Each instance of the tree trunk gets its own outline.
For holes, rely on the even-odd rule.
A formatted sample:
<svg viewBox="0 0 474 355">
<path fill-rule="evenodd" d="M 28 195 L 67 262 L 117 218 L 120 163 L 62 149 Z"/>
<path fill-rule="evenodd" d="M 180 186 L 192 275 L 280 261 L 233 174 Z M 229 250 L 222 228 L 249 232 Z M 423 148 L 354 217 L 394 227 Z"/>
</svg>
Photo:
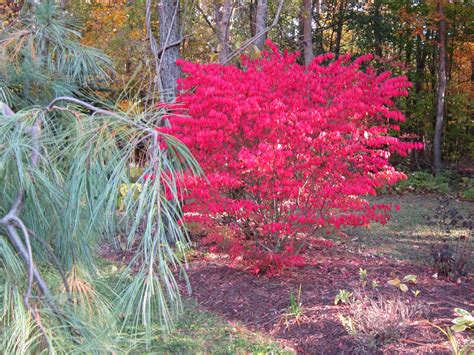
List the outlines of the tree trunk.
<svg viewBox="0 0 474 355">
<path fill-rule="evenodd" d="M 301 13 L 302 29 L 303 31 L 302 36 L 302 40 L 304 57 L 304 61 L 306 66 L 310 64 L 314 56 L 313 52 L 312 31 L 312 0 L 303 0 L 301 6 Z"/>
<path fill-rule="evenodd" d="M 381 0 L 374 0 L 374 13 L 373 22 L 374 44 L 374 52 L 376 56 L 381 57 L 382 57 L 382 47 L 381 45 L 382 41 L 381 28 L 381 12 L 380 14 L 381 6 Z"/>
<path fill-rule="evenodd" d="M 342 36 L 343 28 L 345 16 L 345 4 L 346 0 L 340 0 L 340 5 L 338 11 L 337 17 L 336 32 L 336 40 L 334 52 L 337 58 L 338 56 L 339 58 Z"/>
<path fill-rule="evenodd" d="M 417 35 L 416 42 L 416 68 L 414 84 L 415 92 L 417 94 L 421 93 L 422 88 L 424 73 L 425 70 L 427 53 L 426 44 L 423 44 L 420 35 Z"/>
<path fill-rule="evenodd" d="M 444 10 L 442 2 L 444 0 L 438 0 L 439 24 L 438 22 L 439 40 L 439 51 L 438 74 L 438 82 L 436 96 L 436 117 L 434 139 L 433 145 L 434 155 L 434 172 L 438 175 L 442 169 L 442 134 L 444 119 L 445 97 L 447 84 L 446 69 L 446 19 L 444 14 Z"/>
<path fill-rule="evenodd" d="M 316 28 L 317 34 L 315 40 L 316 54 L 321 54 L 324 52 L 323 45 L 324 31 L 320 21 L 321 21 L 321 10 L 322 0 L 315 0 L 315 4 L 313 13 L 314 17 L 314 21 L 316 22 Z"/>
<path fill-rule="evenodd" d="M 257 0 L 252 0 L 250 1 L 249 10 L 249 19 L 250 31 L 250 35 L 251 37 L 255 36 L 256 32 L 256 24 Z"/>
<path fill-rule="evenodd" d="M 474 56 L 471 60 L 471 83 L 474 83 Z"/>
<path fill-rule="evenodd" d="M 407 42 L 405 48 L 405 62 L 406 68 L 411 68 L 412 57 L 413 47 L 413 41 L 411 37 L 410 38 L 410 33 L 407 33 Z M 411 95 L 407 97 L 405 111 L 405 115 L 407 118 L 410 117 L 412 110 L 412 105 L 413 99 Z M 409 70 L 408 74 L 408 78 L 412 84 L 415 80 L 414 78 L 413 71 Z"/>
<path fill-rule="evenodd" d="M 267 0 L 258 0 L 257 2 L 256 17 L 256 22 L 255 26 L 256 34 L 265 30 L 266 26 L 267 11 L 268 5 Z M 266 39 L 266 35 L 263 35 L 258 38 L 255 42 L 255 44 L 260 50 L 264 47 Z"/>
<path fill-rule="evenodd" d="M 218 34 L 219 39 L 218 58 L 219 63 L 225 63 L 226 60 L 230 53 L 230 29 L 233 6 L 232 5 L 232 0 L 223 0 L 222 3 L 218 2 L 214 2 L 214 6 L 216 23 L 216 27 Z"/>
<path fill-rule="evenodd" d="M 181 72 L 175 61 L 179 58 L 181 31 L 179 17 L 179 0 L 160 0 L 158 7 L 159 17 L 161 57 L 160 60 L 161 67 L 160 68 L 161 90 L 164 91 L 160 94 L 165 102 L 174 102 L 177 92 L 177 80 L 180 76 Z"/>
</svg>

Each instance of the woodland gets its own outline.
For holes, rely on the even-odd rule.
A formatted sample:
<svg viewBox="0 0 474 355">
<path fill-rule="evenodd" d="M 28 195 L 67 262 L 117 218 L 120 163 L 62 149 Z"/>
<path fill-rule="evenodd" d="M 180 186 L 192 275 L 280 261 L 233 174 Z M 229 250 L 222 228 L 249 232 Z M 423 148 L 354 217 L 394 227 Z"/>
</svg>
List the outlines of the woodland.
<svg viewBox="0 0 474 355">
<path fill-rule="evenodd" d="M 474 350 L 474 107 L 474 4 L 468 0 L 0 0 L 0 352 L 6 354 L 175 354 L 214 353 L 221 354 L 471 354 Z"/>
</svg>

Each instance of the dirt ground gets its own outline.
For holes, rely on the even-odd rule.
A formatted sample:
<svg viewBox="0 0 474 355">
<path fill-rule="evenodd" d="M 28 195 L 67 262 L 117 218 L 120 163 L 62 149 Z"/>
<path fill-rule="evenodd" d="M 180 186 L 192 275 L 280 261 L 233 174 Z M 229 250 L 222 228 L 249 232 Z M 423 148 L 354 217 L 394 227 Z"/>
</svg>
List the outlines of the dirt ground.
<svg viewBox="0 0 474 355">
<path fill-rule="evenodd" d="M 402 335 L 401 339 L 393 343 L 386 344 L 378 350 L 382 353 L 449 353 L 449 344 L 446 337 L 437 329 L 426 321 L 441 326 L 449 326 L 453 315 L 453 308 L 458 307 L 471 310 L 474 306 L 474 284 L 472 276 L 464 277 L 457 282 L 433 278 L 435 271 L 426 267 L 379 257 L 355 253 L 339 248 L 313 249 L 306 257 L 310 260 L 315 260 L 312 265 L 288 271 L 280 276 L 269 277 L 252 275 L 231 265 L 226 258 L 215 256 L 194 259 L 190 264 L 189 273 L 193 292 L 192 297 L 203 307 L 213 312 L 220 314 L 230 321 L 237 322 L 253 330 L 270 335 L 300 353 L 313 354 L 355 353 L 362 350 L 341 324 L 338 315 L 346 313 L 348 306 L 334 305 L 334 299 L 340 289 L 355 290 L 361 287 L 358 271 L 362 268 L 366 269 L 370 280 L 376 279 L 380 285 L 372 294 L 383 294 L 389 297 L 401 297 L 405 302 L 419 304 L 423 310 L 423 314 L 412 321 Z M 303 312 L 298 324 L 290 319 L 287 326 L 284 320 L 290 304 L 290 290 L 296 295 L 300 286 Z M 409 285 L 410 289 L 406 294 L 386 282 L 398 276 L 400 279 L 409 274 L 417 275 L 417 285 Z M 467 336 L 458 336 L 458 340 L 462 343 L 467 341 Z M 411 291 L 420 290 L 417 298 Z"/>
</svg>

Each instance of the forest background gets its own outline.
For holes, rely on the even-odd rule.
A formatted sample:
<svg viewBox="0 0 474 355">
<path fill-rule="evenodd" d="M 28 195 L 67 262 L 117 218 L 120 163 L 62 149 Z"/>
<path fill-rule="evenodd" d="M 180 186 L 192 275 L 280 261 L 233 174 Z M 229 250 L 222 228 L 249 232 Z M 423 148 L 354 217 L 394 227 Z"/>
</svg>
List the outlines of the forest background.
<svg viewBox="0 0 474 355">
<path fill-rule="evenodd" d="M 153 90 L 142 83 L 151 83 L 168 95 L 167 101 L 173 100 L 180 71 L 174 62 L 179 58 L 197 62 L 239 63 L 241 53 L 258 57 L 267 37 L 283 49 L 302 52 L 299 61 L 308 63 L 317 55 L 332 51 L 337 56 L 346 53 L 356 56 L 361 54 L 372 53 L 380 70 L 389 70 L 397 75 L 406 74 L 412 83 L 409 96 L 397 103 L 408 119 L 398 134 L 424 142 L 424 151 L 415 151 L 398 164 L 407 170 L 428 170 L 439 174 L 444 167 L 449 166 L 462 173 L 471 173 L 474 156 L 473 126 L 474 38 L 474 8 L 469 1 L 423 0 L 419 1 L 391 0 L 358 1 L 350 0 L 303 0 L 299 1 L 235 0 L 164 0 L 98 1 L 62 0 L 61 5 L 65 15 L 82 22 L 83 44 L 101 49 L 113 59 L 115 70 L 111 73 L 112 81 L 92 89 L 109 99 L 120 100 L 123 109 L 137 104 L 119 97 L 123 87 L 127 85 L 137 91 L 137 97 L 145 98 Z M 23 6 L 22 2 L 7 0 L 0 7 L 3 28 L 10 26 Z"/>
</svg>

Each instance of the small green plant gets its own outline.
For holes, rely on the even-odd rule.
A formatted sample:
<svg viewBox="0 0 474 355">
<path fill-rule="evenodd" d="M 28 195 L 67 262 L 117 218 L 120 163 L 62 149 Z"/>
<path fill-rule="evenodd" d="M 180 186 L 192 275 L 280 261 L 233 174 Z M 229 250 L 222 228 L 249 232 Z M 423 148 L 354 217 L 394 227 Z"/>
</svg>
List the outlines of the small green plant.
<svg viewBox="0 0 474 355">
<path fill-rule="evenodd" d="M 474 343 L 471 338 L 466 344 L 462 345 L 459 342 L 456 338 L 454 333 L 457 333 L 465 331 L 470 331 L 474 330 L 474 313 L 468 311 L 460 308 L 455 308 L 454 313 L 458 316 L 452 320 L 453 326 L 445 328 L 439 326 L 430 322 L 427 323 L 436 328 L 448 339 L 451 349 L 452 355 L 471 355 L 474 348 Z"/>
<path fill-rule="evenodd" d="M 450 328 L 455 332 L 462 332 L 466 330 L 474 330 L 474 313 L 472 313 L 463 309 L 459 308 L 455 308 L 454 311 L 457 316 L 456 318 L 451 321 L 455 324 Z"/>
<path fill-rule="evenodd" d="M 291 289 L 289 297 L 290 301 L 290 305 L 287 311 L 284 316 L 285 329 L 289 328 L 293 323 L 300 324 L 300 320 L 303 314 L 303 305 L 301 299 L 301 284 L 296 295 L 295 295 Z"/>
<path fill-rule="evenodd" d="M 353 293 L 342 288 L 336 296 L 334 302 L 335 305 L 338 305 L 339 303 L 348 304 L 350 301 L 353 295 Z"/>
<path fill-rule="evenodd" d="M 295 295 L 291 290 L 290 295 L 290 301 L 289 314 L 292 315 L 299 323 L 299 318 L 300 318 L 303 312 L 301 298 L 301 286 L 300 284 L 296 297 Z"/>
<path fill-rule="evenodd" d="M 435 324 L 428 322 L 428 323 L 436 328 L 448 339 L 451 349 L 451 354 L 454 355 L 470 355 L 472 354 L 471 350 L 474 348 L 474 344 L 472 340 L 468 341 L 465 345 L 461 346 L 453 333 L 453 332 L 449 327 L 445 328 L 445 329 Z"/>
<path fill-rule="evenodd" d="M 409 289 L 408 285 L 406 285 L 410 283 L 415 284 L 417 283 L 417 276 L 415 275 L 407 275 L 401 280 L 397 277 L 388 281 L 387 283 L 392 286 L 397 287 L 403 292 L 407 292 Z M 415 294 L 415 297 L 417 297 L 419 293 L 419 292 Z"/>
<path fill-rule="evenodd" d="M 367 270 L 362 268 L 360 268 L 358 273 L 359 273 L 360 280 L 364 288 L 367 283 Z"/>
</svg>

